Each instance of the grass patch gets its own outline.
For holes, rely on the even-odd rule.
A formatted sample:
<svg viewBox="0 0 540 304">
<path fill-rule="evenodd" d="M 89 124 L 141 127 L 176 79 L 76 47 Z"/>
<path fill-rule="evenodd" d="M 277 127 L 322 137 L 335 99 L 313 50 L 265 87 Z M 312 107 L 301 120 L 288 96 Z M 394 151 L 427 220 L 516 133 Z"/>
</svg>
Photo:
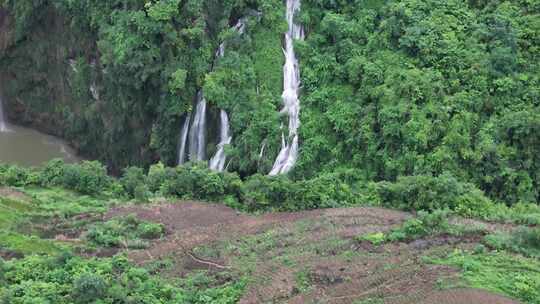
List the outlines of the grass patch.
<svg viewBox="0 0 540 304">
<path fill-rule="evenodd" d="M 495 249 L 502 250 L 503 249 L 522 254 L 529 257 L 540 258 L 540 227 L 532 228 L 522 227 L 511 233 L 501 232 L 488 235 L 484 238 L 484 243 L 488 246 Z"/>
<path fill-rule="evenodd" d="M 482 230 L 482 228 L 474 227 L 467 227 L 459 225 L 454 225 L 450 224 L 448 219 L 451 212 L 444 210 L 437 210 L 431 213 L 423 211 L 418 212 L 417 217 L 409 219 L 400 226 L 392 230 L 386 234 L 381 232 L 372 233 L 355 237 L 358 242 L 367 241 L 376 246 L 389 242 L 402 241 L 410 241 L 429 236 L 433 236 L 445 234 L 455 236 L 459 236 L 477 233 Z"/>
<path fill-rule="evenodd" d="M 4 231 L 0 231 L 0 247 L 8 249 L 25 255 L 34 254 L 51 254 L 58 253 L 63 247 L 52 241 L 44 240 L 34 236 L 29 236 L 13 232 Z"/>
<path fill-rule="evenodd" d="M 475 288 L 485 289 L 497 293 L 522 300 L 527 303 L 540 304 L 540 260 L 518 256 L 503 252 L 477 253 L 472 253 L 459 250 L 456 250 L 448 256 L 441 258 L 427 258 L 429 262 L 436 264 L 455 266 L 462 271 L 462 277 L 468 286 Z"/>
<path fill-rule="evenodd" d="M 63 217 L 65 218 L 85 213 L 105 213 L 110 208 L 111 204 L 108 200 L 87 195 L 82 195 L 72 191 L 60 188 L 44 188 L 31 187 L 23 189 L 23 192 L 32 197 L 35 204 L 39 208 L 40 212 L 50 216 L 54 215 Z"/>
<path fill-rule="evenodd" d="M 155 239 L 162 237 L 165 231 L 163 225 L 140 220 L 134 215 L 130 215 L 122 218 L 115 218 L 105 222 L 100 222 L 93 225 L 89 230 L 85 237 L 91 244 L 106 247 L 122 247 L 134 249 L 143 249 L 149 246 L 148 240 Z"/>
</svg>

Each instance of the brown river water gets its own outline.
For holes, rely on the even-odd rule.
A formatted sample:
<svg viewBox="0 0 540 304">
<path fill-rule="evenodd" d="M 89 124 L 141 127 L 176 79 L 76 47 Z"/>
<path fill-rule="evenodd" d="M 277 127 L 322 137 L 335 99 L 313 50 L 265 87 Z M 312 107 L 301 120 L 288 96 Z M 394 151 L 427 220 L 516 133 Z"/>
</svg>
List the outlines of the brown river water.
<svg viewBox="0 0 540 304">
<path fill-rule="evenodd" d="M 69 163 L 77 162 L 79 160 L 73 150 L 66 143 L 59 139 L 49 135 L 44 134 L 35 130 L 18 126 L 6 125 L 7 130 L 0 131 L 0 163 L 15 164 L 23 166 L 39 166 L 48 161 L 55 158 L 60 158 Z"/>
</svg>

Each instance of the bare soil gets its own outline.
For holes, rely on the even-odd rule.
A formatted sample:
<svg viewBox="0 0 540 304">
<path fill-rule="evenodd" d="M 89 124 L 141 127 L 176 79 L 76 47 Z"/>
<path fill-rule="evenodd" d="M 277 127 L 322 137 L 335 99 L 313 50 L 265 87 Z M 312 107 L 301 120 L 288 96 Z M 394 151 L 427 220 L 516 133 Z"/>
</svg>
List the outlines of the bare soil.
<svg viewBox="0 0 540 304">
<path fill-rule="evenodd" d="M 374 246 L 355 237 L 369 233 L 389 231 L 411 216 L 407 213 L 379 208 L 345 208 L 289 213 L 277 213 L 258 216 L 243 214 L 222 205 L 193 202 L 180 202 L 147 206 L 137 205 L 114 208 L 107 214 L 106 218 L 134 214 L 145 220 L 162 223 L 167 229 L 167 236 L 153 243 L 149 249 L 127 252 L 135 262 L 142 264 L 162 259 L 172 260 L 174 266 L 162 273 L 166 276 L 184 276 L 197 269 L 204 269 L 231 280 L 242 277 L 249 277 L 246 293 L 239 303 L 357 303 L 369 299 L 380 299 L 381 303 L 421 303 L 432 304 L 475 303 L 519 303 L 485 291 L 470 289 L 442 290 L 440 285 L 458 281 L 457 271 L 450 267 L 423 263 L 421 257 L 436 251 L 449 251 L 455 248 L 469 248 L 479 241 L 479 236 L 474 235 L 458 238 L 447 236 L 432 237 L 405 243 L 392 243 L 381 246 Z"/>
</svg>

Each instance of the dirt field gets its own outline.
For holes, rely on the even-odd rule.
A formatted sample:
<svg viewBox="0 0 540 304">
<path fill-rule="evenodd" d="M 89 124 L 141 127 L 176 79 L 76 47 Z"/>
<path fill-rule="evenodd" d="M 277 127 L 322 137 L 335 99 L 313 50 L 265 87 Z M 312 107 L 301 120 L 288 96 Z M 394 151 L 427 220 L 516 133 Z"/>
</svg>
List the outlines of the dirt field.
<svg viewBox="0 0 540 304">
<path fill-rule="evenodd" d="M 162 275 L 172 277 L 183 276 L 194 270 L 203 269 L 229 280 L 248 278 L 247 292 L 240 303 L 427 303 L 442 304 L 465 303 L 518 303 L 512 300 L 485 291 L 459 288 L 456 270 L 446 266 L 431 265 L 422 261 L 422 256 L 446 253 L 456 248 L 472 248 L 482 236 L 453 237 L 447 236 L 425 238 L 408 243 L 392 243 L 377 247 L 355 237 L 369 233 L 384 232 L 394 228 L 412 215 L 406 213 L 384 209 L 372 208 L 333 209 L 293 213 L 270 214 L 258 216 L 244 215 L 222 205 L 191 202 L 184 203 L 121 207 L 111 210 L 106 217 L 134 214 L 143 219 L 164 224 L 167 230 L 167 236 L 161 240 L 154 242 L 148 250 L 128 252 L 131 258 L 141 264 L 166 259 L 173 262 L 173 267 L 162 271 Z"/>
</svg>

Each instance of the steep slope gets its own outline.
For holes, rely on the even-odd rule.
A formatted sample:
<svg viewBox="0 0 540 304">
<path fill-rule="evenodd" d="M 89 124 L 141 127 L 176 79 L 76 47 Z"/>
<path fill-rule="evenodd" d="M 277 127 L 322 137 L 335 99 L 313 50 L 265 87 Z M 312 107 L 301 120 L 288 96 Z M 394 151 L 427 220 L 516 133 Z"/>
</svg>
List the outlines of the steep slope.
<svg viewBox="0 0 540 304">
<path fill-rule="evenodd" d="M 324 178 L 333 174 L 346 175 L 348 184 L 401 180 L 456 180 L 474 185 L 492 199 L 512 204 L 520 202 L 538 202 L 540 198 L 540 123 L 539 6 L 535 1 L 395 0 L 322 1 L 305 0 L 294 21 L 305 30 L 306 40 L 293 43 L 300 65 L 300 120 L 298 161 L 289 176 L 297 180 Z M 228 112 L 232 142 L 225 151 L 229 170 L 244 176 L 269 173 L 280 151 L 282 133 L 288 134 L 288 116 L 279 114 L 283 89 L 283 35 L 287 30 L 285 1 L 277 0 L 238 1 L 233 4 L 217 0 L 195 1 L 164 0 L 147 3 L 139 0 L 99 2 L 41 1 L 3 1 L 0 70 L 6 112 L 11 119 L 24 123 L 30 123 L 67 138 L 86 155 L 103 160 L 118 170 L 128 165 L 148 165 L 158 160 L 172 166 L 178 162 L 179 137 L 186 114 L 195 112 L 196 94 L 202 89 L 208 102 L 206 156 L 214 155 L 220 141 L 220 108 Z M 240 18 L 246 18 L 245 35 L 239 35 L 232 28 Z M 227 43 L 226 55 L 216 60 L 215 53 L 222 41 Z"/>
</svg>

